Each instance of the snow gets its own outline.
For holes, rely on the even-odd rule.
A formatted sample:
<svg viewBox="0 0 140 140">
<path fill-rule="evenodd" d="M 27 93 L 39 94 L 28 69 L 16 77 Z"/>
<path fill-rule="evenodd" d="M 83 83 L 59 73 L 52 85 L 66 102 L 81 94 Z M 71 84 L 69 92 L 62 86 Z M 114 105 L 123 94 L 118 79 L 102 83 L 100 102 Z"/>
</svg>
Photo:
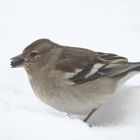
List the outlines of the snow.
<svg viewBox="0 0 140 140">
<path fill-rule="evenodd" d="M 34 94 L 28 81 L 26 73 L 23 69 L 10 69 L 10 58 L 18 54 L 30 43 L 36 39 L 45 37 L 64 45 L 78 46 L 87 48 L 98 51 L 111 52 L 128 57 L 130 61 L 140 61 L 139 55 L 140 49 L 140 2 L 137 0 L 105 0 L 107 1 L 99 0 L 72 0 L 68 1 L 60 0 L 59 1 L 55 0 L 23 0 L 25 1 L 14 0 L 10 1 L 6 0 L 0 0 L 0 15 L 1 19 L 0 26 L 0 34 L 1 41 L 0 50 L 1 48 L 0 62 L 1 66 L 0 73 L 0 140 L 32 140 L 30 139 L 39 140 L 56 140 L 60 139 L 62 140 L 66 139 L 79 140 L 91 139 L 106 140 L 133 140 L 140 140 L 140 92 L 140 75 L 135 76 L 116 91 L 107 103 L 102 106 L 94 115 L 90 122 L 94 127 L 90 127 L 75 116 L 70 118 L 66 116 L 66 114 L 58 111 L 42 103 Z"/>
</svg>

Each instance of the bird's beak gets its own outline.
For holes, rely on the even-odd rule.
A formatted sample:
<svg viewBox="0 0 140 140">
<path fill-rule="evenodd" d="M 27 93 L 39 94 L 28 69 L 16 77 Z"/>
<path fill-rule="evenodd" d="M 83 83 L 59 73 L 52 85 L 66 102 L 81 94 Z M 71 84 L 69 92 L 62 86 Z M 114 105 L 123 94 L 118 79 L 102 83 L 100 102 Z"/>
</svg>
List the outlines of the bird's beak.
<svg viewBox="0 0 140 140">
<path fill-rule="evenodd" d="M 19 55 L 15 57 L 11 58 L 11 64 L 12 68 L 23 67 L 25 60 L 22 54 L 20 55 Z"/>
</svg>

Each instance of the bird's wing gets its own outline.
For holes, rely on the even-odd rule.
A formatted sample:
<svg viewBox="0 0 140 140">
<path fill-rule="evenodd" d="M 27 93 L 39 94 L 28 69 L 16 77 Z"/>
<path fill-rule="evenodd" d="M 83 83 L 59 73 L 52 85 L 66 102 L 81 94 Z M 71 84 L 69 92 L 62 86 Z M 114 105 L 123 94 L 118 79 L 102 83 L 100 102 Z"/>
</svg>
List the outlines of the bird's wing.
<svg viewBox="0 0 140 140">
<path fill-rule="evenodd" d="M 130 67 L 128 65 L 128 61 L 126 58 L 119 56 L 115 54 L 106 53 L 96 52 L 91 51 L 86 49 L 72 48 L 67 49 L 69 50 L 63 50 L 66 52 L 63 52 L 60 58 L 56 64 L 56 68 L 64 72 L 70 76 L 67 78 L 76 84 L 81 84 L 86 82 L 95 80 L 100 78 L 107 77 L 112 77 L 116 78 L 120 76 L 126 72 Z"/>
</svg>

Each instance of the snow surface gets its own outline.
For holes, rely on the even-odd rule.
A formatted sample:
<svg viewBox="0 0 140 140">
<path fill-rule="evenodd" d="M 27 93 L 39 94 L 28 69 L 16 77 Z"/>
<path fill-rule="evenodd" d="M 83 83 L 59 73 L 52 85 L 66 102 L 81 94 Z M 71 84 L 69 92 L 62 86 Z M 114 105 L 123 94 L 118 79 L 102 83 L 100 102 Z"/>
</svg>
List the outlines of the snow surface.
<svg viewBox="0 0 140 140">
<path fill-rule="evenodd" d="M 112 52 L 128 57 L 130 61 L 140 61 L 139 55 L 140 51 L 140 1 L 138 0 L 92 0 L 71 0 L 67 1 L 61 0 L 14 0 L 10 1 L 6 0 L 0 0 L 0 34 L 1 41 L 0 50 L 1 48 L 0 62 L 1 66 L 0 73 L 0 140 L 60 140 L 85 140 L 89 139 L 104 140 L 140 140 L 140 75 L 136 76 L 115 92 L 111 99 L 94 114 L 94 118 L 91 122 L 94 126 L 90 128 L 89 126 L 76 117 L 68 118 L 65 113 L 59 112 L 44 104 L 34 95 L 27 78 L 25 71 L 22 69 L 10 69 L 10 58 L 18 54 L 30 43 L 36 39 L 45 37 L 64 45 L 78 46 L 92 49 L 97 51 Z"/>
</svg>

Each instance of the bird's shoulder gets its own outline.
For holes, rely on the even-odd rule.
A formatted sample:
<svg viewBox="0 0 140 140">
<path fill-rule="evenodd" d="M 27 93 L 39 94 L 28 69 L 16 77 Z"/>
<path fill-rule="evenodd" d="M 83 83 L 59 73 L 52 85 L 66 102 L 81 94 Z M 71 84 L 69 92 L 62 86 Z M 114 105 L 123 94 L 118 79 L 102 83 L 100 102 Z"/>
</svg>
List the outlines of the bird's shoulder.
<svg viewBox="0 0 140 140">
<path fill-rule="evenodd" d="M 82 48 L 70 47 L 64 47 L 60 56 L 56 64 L 56 68 L 63 71 L 68 72 L 73 72 L 77 69 L 81 69 L 87 65 L 89 63 L 94 61 L 98 56 L 99 55 L 95 52 L 87 49 Z"/>
</svg>

